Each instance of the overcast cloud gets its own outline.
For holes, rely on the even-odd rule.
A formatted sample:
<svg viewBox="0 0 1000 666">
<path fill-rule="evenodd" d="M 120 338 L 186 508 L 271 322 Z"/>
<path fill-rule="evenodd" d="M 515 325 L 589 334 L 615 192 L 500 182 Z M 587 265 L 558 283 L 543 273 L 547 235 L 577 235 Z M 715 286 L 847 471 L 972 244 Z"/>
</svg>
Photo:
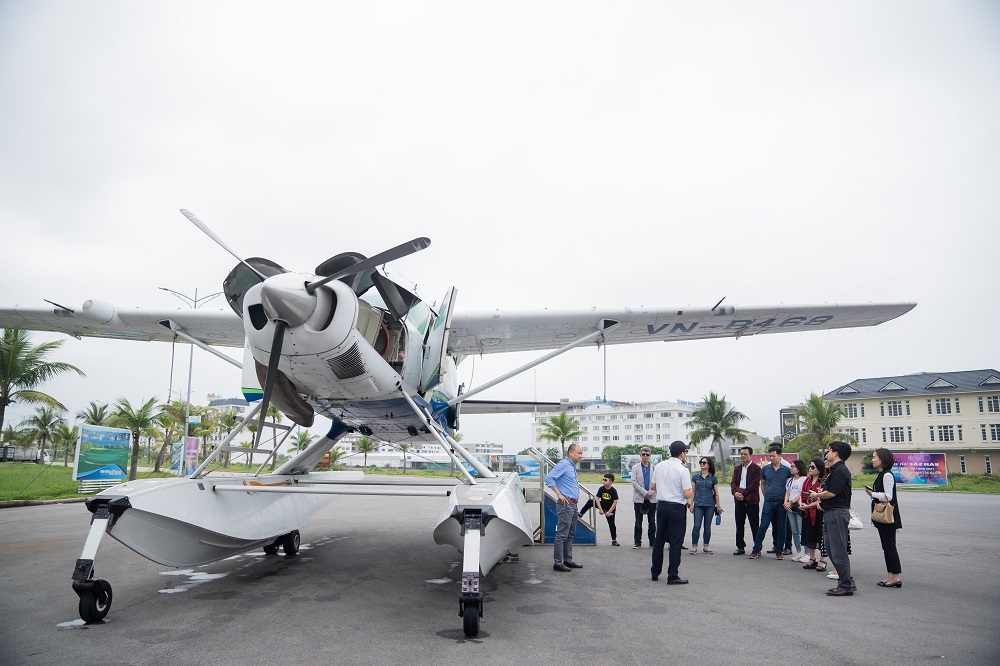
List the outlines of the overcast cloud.
<svg viewBox="0 0 1000 666">
<path fill-rule="evenodd" d="M 609 348 L 607 397 L 618 400 L 697 399 L 715 389 L 752 418 L 749 427 L 768 437 L 778 432 L 778 408 L 861 377 L 996 367 L 998 207 L 1000 200 L 1000 5 L 990 1 L 874 3 L 322 2 L 0 2 L 0 303 L 41 306 L 43 297 L 77 308 L 86 298 L 106 298 L 121 307 L 181 305 L 156 287 L 212 293 L 235 262 L 177 213 L 190 208 L 242 254 L 266 256 L 292 269 L 309 270 L 331 255 L 352 249 L 369 255 L 418 235 L 432 238 L 431 248 L 392 265 L 435 301 L 456 284 L 459 310 L 640 305 L 709 307 L 725 295 L 727 304 L 917 301 L 916 310 L 877 329 Z M 169 379 L 170 345 L 67 339 L 57 357 L 85 369 L 87 379 L 62 378 L 44 387 L 75 411 L 91 400 L 166 398 Z M 483 395 L 495 399 L 586 399 L 603 393 L 602 353 L 591 348 L 574 351 Z M 495 440 L 515 451 L 527 445 L 529 418 L 522 416 L 465 418 L 465 441 Z M 239 393 L 239 372 L 199 350 L 195 354 L 193 396 Z M 475 386 L 534 357 L 530 354 L 466 360 L 461 372 Z M 186 382 L 187 346 L 174 379 L 175 389 Z M 15 423 L 32 409 L 17 404 L 7 412 Z"/>
</svg>

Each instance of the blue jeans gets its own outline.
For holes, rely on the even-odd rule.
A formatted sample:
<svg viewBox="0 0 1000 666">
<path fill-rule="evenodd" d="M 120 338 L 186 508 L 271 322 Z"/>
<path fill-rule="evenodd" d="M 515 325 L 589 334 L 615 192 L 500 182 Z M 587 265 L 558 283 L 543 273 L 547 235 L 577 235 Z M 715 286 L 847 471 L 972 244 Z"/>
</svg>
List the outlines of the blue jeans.
<svg viewBox="0 0 1000 666">
<path fill-rule="evenodd" d="M 791 527 L 793 545 L 796 551 L 800 550 L 802 547 L 801 541 L 802 523 L 803 520 L 802 513 L 791 512 L 787 512 L 788 520 Z"/>
<path fill-rule="evenodd" d="M 564 504 L 557 501 L 556 511 L 558 520 L 554 540 L 554 564 L 558 565 L 573 562 L 572 547 L 579 515 L 577 502 Z"/>
<path fill-rule="evenodd" d="M 695 505 L 694 512 L 692 538 L 692 550 L 696 550 L 698 545 L 699 533 L 702 521 L 704 521 L 704 527 L 703 532 L 704 536 L 703 545 L 708 548 L 711 537 L 711 528 L 712 522 L 715 512 L 715 506 L 701 506 Z"/>
<path fill-rule="evenodd" d="M 786 518 L 786 512 L 783 505 L 784 497 L 771 499 L 764 498 L 763 502 L 759 528 L 755 537 L 754 542 L 753 549 L 757 551 L 762 551 L 762 545 L 764 537 L 768 528 L 771 524 L 773 517 L 777 516 L 777 526 L 774 537 L 778 548 L 782 548 L 785 541 L 785 532 L 787 523 Z"/>
</svg>

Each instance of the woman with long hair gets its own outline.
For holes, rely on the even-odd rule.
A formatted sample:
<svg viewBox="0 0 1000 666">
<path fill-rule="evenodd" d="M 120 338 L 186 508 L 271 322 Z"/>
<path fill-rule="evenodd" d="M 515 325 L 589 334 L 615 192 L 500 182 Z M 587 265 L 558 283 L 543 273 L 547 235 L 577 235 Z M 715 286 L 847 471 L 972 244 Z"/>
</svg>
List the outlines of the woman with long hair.
<svg viewBox="0 0 1000 666">
<path fill-rule="evenodd" d="M 800 500 L 800 508 L 802 512 L 802 528 L 801 541 L 804 549 L 809 551 L 808 563 L 803 565 L 803 569 L 814 569 L 821 572 L 826 570 L 826 560 L 818 551 L 822 537 L 823 518 L 819 500 L 812 502 Z M 807 477 L 802 486 L 801 495 L 803 499 L 809 497 L 809 493 L 820 488 L 826 469 L 823 459 L 815 458 L 808 463 L 807 470 Z"/>
<path fill-rule="evenodd" d="M 699 461 L 699 472 L 692 476 L 692 485 L 694 492 L 690 505 L 690 511 L 694 514 L 692 538 L 692 544 L 689 554 L 696 554 L 698 550 L 699 533 L 701 529 L 701 523 L 704 522 L 703 535 L 703 552 L 710 554 L 714 552 L 709 548 L 712 519 L 717 512 L 721 513 L 721 505 L 718 489 L 718 482 L 715 472 L 714 460 L 709 457 L 701 457 Z"/>
<path fill-rule="evenodd" d="M 878 448 L 873 452 L 872 465 L 879 471 L 871 489 L 866 487 L 866 492 L 872 499 L 872 510 L 874 511 L 876 502 L 887 502 L 893 507 L 894 517 L 894 524 L 885 524 L 873 521 L 874 526 L 879 534 L 887 570 L 887 577 L 876 584 L 881 587 L 901 588 L 902 584 L 900 577 L 901 567 L 896 542 L 896 531 L 902 528 L 894 476 L 891 470 L 894 463 L 894 455 L 886 448 Z"/>
<path fill-rule="evenodd" d="M 786 484 L 786 490 L 784 502 L 784 506 L 789 523 L 791 527 L 793 551 L 792 561 L 801 562 L 808 562 L 810 558 L 806 554 L 801 539 L 802 527 L 803 523 L 800 503 L 802 489 L 807 475 L 807 467 L 804 461 L 797 459 L 791 462 L 792 477 Z"/>
</svg>

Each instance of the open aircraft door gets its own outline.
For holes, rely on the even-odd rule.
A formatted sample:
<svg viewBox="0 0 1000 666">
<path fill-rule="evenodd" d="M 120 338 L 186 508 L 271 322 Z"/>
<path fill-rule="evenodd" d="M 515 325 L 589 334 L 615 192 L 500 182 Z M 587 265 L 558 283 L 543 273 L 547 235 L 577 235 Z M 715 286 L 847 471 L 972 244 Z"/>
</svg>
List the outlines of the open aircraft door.
<svg viewBox="0 0 1000 666">
<path fill-rule="evenodd" d="M 421 368 L 421 378 L 420 391 L 424 391 L 440 383 L 443 374 L 446 370 L 445 360 L 448 344 L 448 338 L 451 327 L 451 321 L 457 293 L 455 287 L 451 287 L 443 299 L 437 316 L 427 335 L 424 346 L 424 351 Z"/>
</svg>

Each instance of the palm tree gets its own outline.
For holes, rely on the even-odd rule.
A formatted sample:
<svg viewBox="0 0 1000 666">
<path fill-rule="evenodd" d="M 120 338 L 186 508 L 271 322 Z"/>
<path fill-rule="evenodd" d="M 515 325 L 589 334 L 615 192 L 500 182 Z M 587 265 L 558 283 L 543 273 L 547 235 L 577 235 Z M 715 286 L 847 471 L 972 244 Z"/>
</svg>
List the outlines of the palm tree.
<svg viewBox="0 0 1000 666">
<path fill-rule="evenodd" d="M 576 439 L 585 433 L 580 429 L 578 420 L 570 415 L 566 412 L 562 412 L 542 423 L 543 431 L 539 436 L 540 439 L 548 441 L 560 441 L 562 456 L 564 459 L 566 455 L 565 441 Z"/>
<path fill-rule="evenodd" d="M 64 424 L 64 420 L 59 414 L 64 409 L 57 409 L 48 405 L 36 408 L 35 414 L 21 423 L 30 439 L 39 443 L 38 464 L 44 464 L 45 443 L 51 439 L 59 426 Z"/>
<path fill-rule="evenodd" d="M 725 438 L 740 444 L 747 442 L 748 431 L 738 428 L 740 422 L 747 419 L 746 415 L 738 411 L 726 401 L 726 396 L 719 397 L 714 391 L 703 399 L 701 405 L 691 413 L 691 419 L 684 424 L 688 427 L 694 429 L 689 435 L 690 445 L 695 445 L 711 437 L 713 457 L 719 461 L 722 479 L 728 478 L 727 469 L 728 455 L 723 452 L 722 443 Z"/>
<path fill-rule="evenodd" d="M 137 408 L 132 406 L 126 398 L 119 398 L 109 419 L 109 425 L 130 430 L 132 434 L 132 449 L 128 481 L 136 480 L 139 451 L 139 436 L 158 423 L 157 418 L 158 414 L 156 404 L 157 400 L 154 396 Z"/>
<path fill-rule="evenodd" d="M 162 438 L 163 442 L 156 457 L 154 465 L 154 472 L 160 472 L 163 459 L 178 435 L 180 431 L 180 423 L 176 419 L 174 412 L 173 403 L 170 405 L 160 405 L 160 411 L 155 420 L 155 425 L 159 428 L 163 430 Z M 183 410 L 182 408 L 180 420 L 183 420 Z"/>
<path fill-rule="evenodd" d="M 847 433 L 836 432 L 838 422 L 846 416 L 840 403 L 826 401 L 819 395 L 812 393 L 806 403 L 795 412 L 795 417 L 804 427 L 805 432 L 794 437 L 785 447 L 788 451 L 797 452 L 808 460 L 815 457 L 833 441 L 845 441 L 853 445 L 857 443 L 855 438 Z"/>
<path fill-rule="evenodd" d="M 81 421 L 85 424 L 100 426 L 106 425 L 108 418 L 108 404 L 100 404 L 92 400 L 85 409 L 77 412 L 75 418 Z"/>
<path fill-rule="evenodd" d="M 218 421 L 218 424 L 221 429 L 225 430 L 227 439 L 240 420 L 234 411 L 224 411 L 221 415 Z M 231 452 L 229 451 L 225 451 L 222 456 L 223 460 L 223 467 L 228 467 L 230 462 Z"/>
<path fill-rule="evenodd" d="M 395 444 L 395 448 L 402 452 L 403 456 L 403 474 L 406 474 L 407 453 L 413 446 L 413 444 L 408 442 L 404 442 Z"/>
<path fill-rule="evenodd" d="M 340 445 L 335 445 L 329 452 L 329 460 L 331 467 L 335 465 L 346 453 L 346 450 L 340 447 Z"/>
<path fill-rule="evenodd" d="M 73 371 L 84 377 L 83 372 L 74 366 L 67 363 L 45 361 L 46 356 L 57 349 L 62 345 L 62 341 L 51 341 L 33 347 L 30 343 L 30 334 L 26 331 L 11 329 L 4 329 L 0 342 L 0 429 L 3 425 L 7 406 L 16 402 L 35 404 L 45 404 L 65 412 L 65 407 L 56 399 L 35 389 L 45 382 L 65 372 Z"/>
<path fill-rule="evenodd" d="M 79 429 L 76 425 L 71 427 L 65 423 L 61 423 L 53 434 L 52 440 L 55 445 L 64 447 L 64 467 L 68 467 L 68 458 L 71 450 L 75 450 L 75 446 L 80 436 Z"/>
<path fill-rule="evenodd" d="M 290 452 L 297 453 L 303 451 L 317 439 L 317 436 L 310 433 L 299 429 L 294 436 L 289 446 Z"/>
<path fill-rule="evenodd" d="M 366 436 L 362 436 L 357 441 L 356 445 L 357 451 L 363 453 L 364 461 L 363 465 L 367 468 L 367 454 L 376 450 L 377 446 L 371 438 Z"/>
</svg>

